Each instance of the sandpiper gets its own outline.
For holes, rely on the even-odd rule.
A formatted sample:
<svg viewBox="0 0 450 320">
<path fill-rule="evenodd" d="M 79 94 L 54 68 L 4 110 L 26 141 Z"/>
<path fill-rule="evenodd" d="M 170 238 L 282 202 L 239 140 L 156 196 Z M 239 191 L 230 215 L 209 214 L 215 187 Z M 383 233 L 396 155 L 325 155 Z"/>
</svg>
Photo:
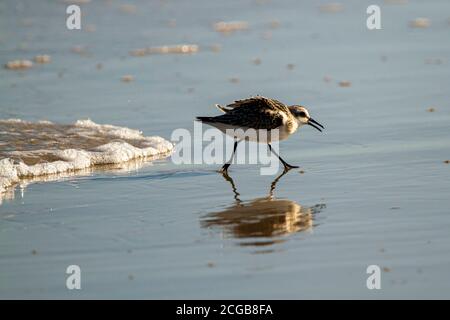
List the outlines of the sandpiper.
<svg viewBox="0 0 450 320">
<path fill-rule="evenodd" d="M 289 164 L 285 161 L 272 149 L 271 142 L 278 140 L 285 140 L 301 126 L 306 124 L 311 126 L 320 131 L 325 128 L 322 125 L 310 117 L 308 110 L 304 106 L 296 105 L 288 106 L 278 100 L 258 96 L 236 101 L 226 106 L 217 105 L 215 106 L 225 114 L 213 117 L 197 117 L 197 120 L 217 128 L 223 132 L 233 136 L 235 140 L 232 154 L 230 160 L 222 166 L 222 171 L 226 173 L 231 163 L 238 144 L 243 138 L 237 132 L 244 132 L 251 128 L 258 132 L 253 140 L 246 135 L 244 139 L 267 143 L 269 148 L 278 158 L 284 166 L 285 171 L 298 167 Z M 271 130 L 278 130 L 277 135 L 270 134 Z M 265 135 L 259 134 L 265 130 Z M 265 137 L 265 139 L 261 139 L 261 135 Z"/>
</svg>

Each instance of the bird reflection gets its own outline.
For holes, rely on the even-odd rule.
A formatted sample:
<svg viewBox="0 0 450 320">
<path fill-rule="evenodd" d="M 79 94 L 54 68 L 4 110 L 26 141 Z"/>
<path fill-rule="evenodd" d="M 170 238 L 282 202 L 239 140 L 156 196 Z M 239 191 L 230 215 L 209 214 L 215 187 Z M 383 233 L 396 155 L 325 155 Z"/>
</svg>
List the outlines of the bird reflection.
<svg viewBox="0 0 450 320">
<path fill-rule="evenodd" d="M 207 228 L 219 228 L 223 231 L 225 235 L 242 240 L 238 245 L 245 246 L 267 246 L 284 241 L 283 237 L 297 232 L 313 230 L 314 222 L 314 215 L 322 210 L 326 206 L 323 204 L 319 204 L 312 207 L 305 207 L 293 201 L 286 199 L 278 199 L 274 198 L 274 194 L 277 184 L 280 180 L 288 171 L 284 171 L 283 173 L 276 177 L 270 186 L 268 196 L 244 202 L 240 199 L 240 195 L 232 178 L 225 172 L 223 175 L 224 179 L 230 183 L 234 194 L 235 201 L 233 205 L 220 212 L 212 212 L 203 217 L 201 223 L 202 227 Z"/>
</svg>

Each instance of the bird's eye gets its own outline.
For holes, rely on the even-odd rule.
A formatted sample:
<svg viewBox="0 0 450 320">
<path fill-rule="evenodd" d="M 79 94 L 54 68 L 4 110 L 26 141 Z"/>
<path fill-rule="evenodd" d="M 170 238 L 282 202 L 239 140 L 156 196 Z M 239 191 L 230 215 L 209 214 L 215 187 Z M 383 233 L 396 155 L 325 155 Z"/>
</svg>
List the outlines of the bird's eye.
<svg viewBox="0 0 450 320">
<path fill-rule="evenodd" d="M 300 112 L 299 115 L 301 117 L 306 117 L 306 113 L 304 112 Z"/>
</svg>

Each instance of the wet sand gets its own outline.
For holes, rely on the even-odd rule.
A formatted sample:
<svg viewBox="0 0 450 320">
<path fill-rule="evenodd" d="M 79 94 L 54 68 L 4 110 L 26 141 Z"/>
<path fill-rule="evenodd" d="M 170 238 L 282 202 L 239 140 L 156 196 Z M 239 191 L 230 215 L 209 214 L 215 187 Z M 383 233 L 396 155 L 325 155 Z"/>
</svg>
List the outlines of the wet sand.
<svg viewBox="0 0 450 320">
<path fill-rule="evenodd" d="M 0 298 L 351 298 L 450 298 L 450 284 L 447 280 L 450 261 L 449 163 L 450 82 L 449 5 L 445 0 L 422 3 L 410 0 L 406 5 L 382 3 L 382 30 L 368 31 L 365 25 L 367 1 L 347 1 L 334 13 L 316 3 L 239 1 L 186 3 L 134 1 L 135 9 L 118 1 L 92 2 L 82 5 L 84 31 L 68 31 L 62 23 L 65 4 L 4 0 L 0 5 L 0 64 L 19 59 L 32 60 L 39 55 L 51 55 L 51 62 L 17 70 L 0 68 L 0 119 L 47 120 L 61 124 L 87 118 L 99 123 L 139 129 L 147 136 L 157 135 L 169 139 L 174 128 L 192 129 L 195 116 L 217 114 L 214 104 L 258 94 L 308 106 L 314 118 L 327 126 L 323 135 L 308 127 L 280 145 L 283 158 L 302 167 L 281 177 L 270 194 L 276 176 L 259 176 L 259 166 L 231 166 L 228 179 L 217 173 L 215 165 L 177 166 L 166 160 L 117 168 L 94 169 L 45 181 L 25 181 L 7 194 L 0 205 Z M 190 53 L 151 53 L 136 57 L 129 52 L 141 48 L 157 48 L 182 44 L 198 45 L 198 51 Z M 82 271 L 82 289 L 69 291 L 65 286 L 67 265 L 78 264 Z M 374 264 L 382 268 L 382 290 L 366 289 L 366 266 Z M 216 22 L 246 22 L 246 28 L 225 32 L 215 29 Z M 427 27 L 411 27 L 411 23 L 422 17 L 428 19 Z M 120 81 L 125 76 L 131 76 L 133 81 Z"/>
</svg>

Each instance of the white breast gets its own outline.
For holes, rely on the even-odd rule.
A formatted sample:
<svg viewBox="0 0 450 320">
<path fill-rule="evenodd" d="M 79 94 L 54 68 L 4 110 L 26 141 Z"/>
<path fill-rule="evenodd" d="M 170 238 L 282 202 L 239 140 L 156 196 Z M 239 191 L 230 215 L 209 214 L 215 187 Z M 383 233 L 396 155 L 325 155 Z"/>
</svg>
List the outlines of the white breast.
<svg viewBox="0 0 450 320">
<path fill-rule="evenodd" d="M 235 126 L 218 123 L 207 123 L 215 127 L 224 133 L 238 140 L 245 140 L 257 142 L 262 143 L 269 143 L 273 141 L 281 141 L 286 139 L 297 130 L 298 126 L 297 122 L 296 121 L 284 124 L 275 130 L 268 131 L 266 130 L 257 130 L 250 128 L 242 127 L 237 129 Z"/>
<path fill-rule="evenodd" d="M 279 127 L 279 139 L 277 140 L 281 141 L 286 139 L 298 129 L 298 125 L 296 121 L 294 121 L 290 124 L 285 124 Z M 273 141 L 275 141 L 274 139 Z"/>
</svg>

